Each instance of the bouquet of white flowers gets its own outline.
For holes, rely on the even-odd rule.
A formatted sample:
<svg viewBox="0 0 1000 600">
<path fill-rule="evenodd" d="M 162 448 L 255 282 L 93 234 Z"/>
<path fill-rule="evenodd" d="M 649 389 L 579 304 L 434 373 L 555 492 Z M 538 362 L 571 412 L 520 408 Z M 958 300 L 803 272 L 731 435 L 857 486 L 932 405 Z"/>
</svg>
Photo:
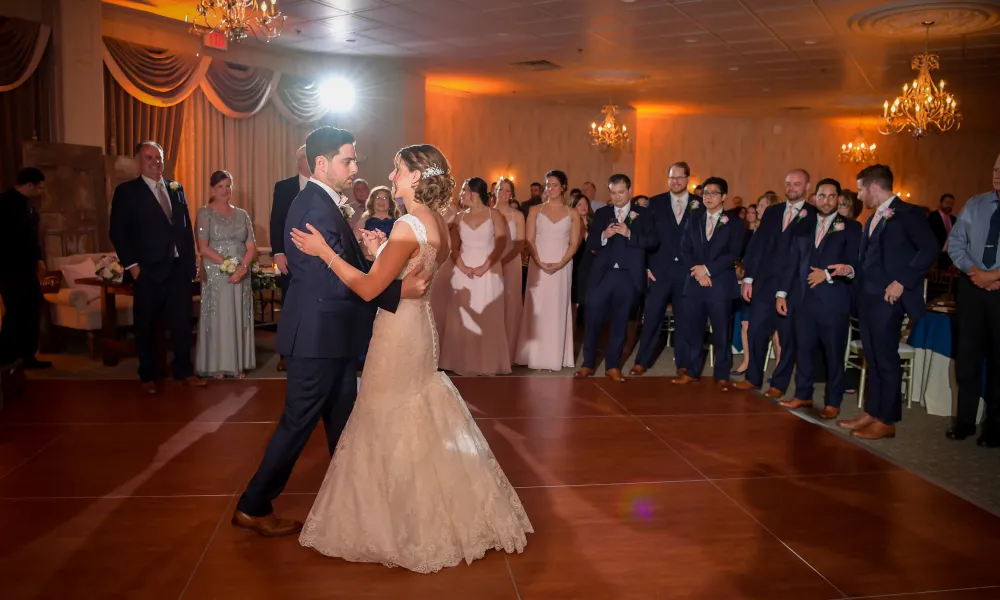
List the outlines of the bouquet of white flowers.
<svg viewBox="0 0 1000 600">
<path fill-rule="evenodd" d="M 235 258 L 230 257 L 226 256 L 220 266 L 220 272 L 231 275 L 235 273 L 239 266 L 239 260 Z"/>
<path fill-rule="evenodd" d="M 113 255 L 102 255 L 96 266 L 95 275 L 106 281 L 121 282 L 123 278 L 124 269 L 117 257 Z"/>
</svg>

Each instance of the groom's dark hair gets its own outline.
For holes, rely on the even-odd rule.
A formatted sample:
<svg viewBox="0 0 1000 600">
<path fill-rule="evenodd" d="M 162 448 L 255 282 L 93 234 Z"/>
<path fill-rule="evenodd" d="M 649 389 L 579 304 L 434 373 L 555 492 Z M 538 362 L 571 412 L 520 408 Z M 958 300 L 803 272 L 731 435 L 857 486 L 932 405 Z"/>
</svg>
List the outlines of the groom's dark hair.
<svg viewBox="0 0 1000 600">
<path fill-rule="evenodd" d="M 325 126 L 312 131 L 306 139 L 306 155 L 310 169 L 315 173 L 316 165 L 316 160 L 320 155 L 330 159 L 338 154 L 341 147 L 346 144 L 352 144 L 356 142 L 355 137 L 349 131 L 329 126 Z"/>
</svg>

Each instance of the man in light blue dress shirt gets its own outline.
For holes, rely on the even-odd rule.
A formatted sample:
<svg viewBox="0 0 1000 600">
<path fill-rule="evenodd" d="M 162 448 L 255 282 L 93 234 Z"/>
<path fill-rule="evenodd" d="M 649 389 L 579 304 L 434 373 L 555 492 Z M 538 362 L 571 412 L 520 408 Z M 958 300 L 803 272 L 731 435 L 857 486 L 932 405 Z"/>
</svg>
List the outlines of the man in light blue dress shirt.
<svg viewBox="0 0 1000 600">
<path fill-rule="evenodd" d="M 976 441 L 980 447 L 1000 447 L 1000 261 L 997 256 L 1000 243 L 1000 156 L 997 156 L 992 173 L 994 190 L 971 198 L 964 207 L 948 238 L 948 254 L 957 268 L 963 273 L 958 280 L 956 313 L 957 333 L 956 374 L 959 388 L 956 423 L 947 431 L 947 438 L 962 441 L 976 432 L 975 424 L 982 388 L 982 365 L 987 359 L 986 413 L 981 437 Z"/>
</svg>

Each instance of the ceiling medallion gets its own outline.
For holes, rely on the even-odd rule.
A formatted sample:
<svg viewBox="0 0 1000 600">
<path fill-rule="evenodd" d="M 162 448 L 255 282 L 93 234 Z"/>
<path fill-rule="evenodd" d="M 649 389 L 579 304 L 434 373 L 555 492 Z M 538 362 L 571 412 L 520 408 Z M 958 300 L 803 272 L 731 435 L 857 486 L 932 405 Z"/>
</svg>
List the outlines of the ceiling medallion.
<svg viewBox="0 0 1000 600">
<path fill-rule="evenodd" d="M 939 56 L 929 52 L 929 31 L 934 22 L 925 22 L 924 25 L 928 32 L 928 41 L 925 41 L 925 51 L 912 58 L 911 68 L 918 71 L 918 77 L 912 83 L 904 84 L 902 88 L 902 95 L 896 97 L 891 106 L 888 101 L 884 101 L 882 122 L 879 126 L 879 132 L 885 135 L 901 132 L 911 128 L 914 136 L 919 139 L 928 133 L 930 126 L 935 126 L 941 133 L 960 126 L 962 116 L 957 110 L 957 103 L 952 94 L 945 91 L 945 83 L 943 78 L 937 86 L 931 77 L 930 72 L 939 68 Z"/>
<path fill-rule="evenodd" d="M 861 127 L 857 128 L 857 137 L 854 142 L 850 142 L 842 145 L 842 150 L 840 156 L 840 162 L 845 163 L 851 162 L 856 165 L 866 165 L 875 164 L 876 160 L 876 144 L 873 143 L 869 145 L 864 141 Z"/>
<path fill-rule="evenodd" d="M 601 109 L 604 116 L 603 123 L 599 125 L 595 122 L 591 124 L 590 132 L 591 144 L 598 147 L 603 151 L 607 151 L 613 149 L 619 150 L 625 147 L 629 141 L 629 134 L 626 126 L 617 124 L 615 117 L 618 111 L 618 107 L 614 105 L 606 105 Z"/>
<path fill-rule="evenodd" d="M 959 36 L 989 29 L 1000 24 L 1000 6 L 997 2 L 981 1 L 963 1 L 951 2 L 928 0 L 910 0 L 883 5 L 854 15 L 847 21 L 855 32 L 891 37 L 904 37 L 915 36 L 925 32 L 924 23 L 930 21 L 937 23 L 934 34 L 944 36 Z"/>
<path fill-rule="evenodd" d="M 258 41 L 267 42 L 281 35 L 283 23 L 286 18 L 276 7 L 276 0 L 260 0 L 259 6 L 255 0 L 197 0 L 196 7 L 197 16 L 190 20 L 185 15 L 185 22 L 191 23 L 191 32 L 200 35 L 211 33 L 221 33 L 229 42 L 238 42 L 253 35 Z"/>
</svg>

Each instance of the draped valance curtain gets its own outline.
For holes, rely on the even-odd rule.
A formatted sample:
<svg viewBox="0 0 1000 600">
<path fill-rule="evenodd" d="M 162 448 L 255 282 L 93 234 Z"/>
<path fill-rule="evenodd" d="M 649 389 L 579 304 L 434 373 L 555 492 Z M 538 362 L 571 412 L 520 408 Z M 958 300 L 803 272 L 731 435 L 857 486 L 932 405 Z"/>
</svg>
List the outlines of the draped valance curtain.
<svg viewBox="0 0 1000 600">
<path fill-rule="evenodd" d="M 51 31 L 50 27 L 39 23 L 13 18 L 0 17 L 0 114 L 0 122 L 4 123 L 5 130 L 0 148 L 0 189 L 6 189 L 15 183 L 16 175 L 21 166 L 21 143 L 27 140 L 51 141 L 52 126 L 51 107 L 53 103 L 53 90 L 47 52 Z"/>
<path fill-rule="evenodd" d="M 241 65 L 204 56 L 183 54 L 174 51 L 153 48 L 105 37 L 103 56 L 109 73 L 128 94 L 146 104 L 158 107 L 171 107 L 183 102 L 199 87 L 216 110 L 231 118 L 248 118 L 260 112 L 269 101 L 273 102 L 278 111 L 293 124 L 299 125 L 318 121 L 327 113 L 316 82 L 300 77 L 285 75 L 270 69 Z"/>
</svg>

